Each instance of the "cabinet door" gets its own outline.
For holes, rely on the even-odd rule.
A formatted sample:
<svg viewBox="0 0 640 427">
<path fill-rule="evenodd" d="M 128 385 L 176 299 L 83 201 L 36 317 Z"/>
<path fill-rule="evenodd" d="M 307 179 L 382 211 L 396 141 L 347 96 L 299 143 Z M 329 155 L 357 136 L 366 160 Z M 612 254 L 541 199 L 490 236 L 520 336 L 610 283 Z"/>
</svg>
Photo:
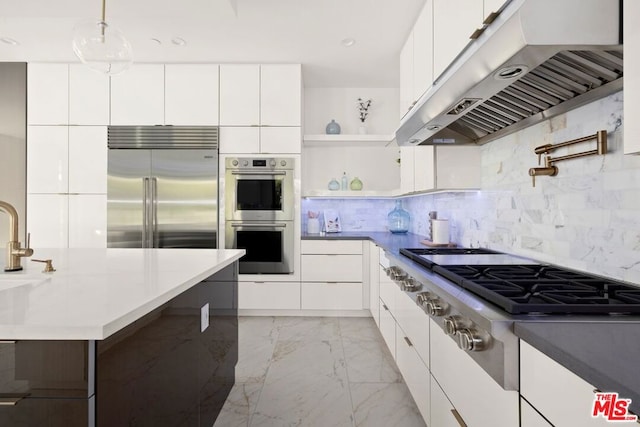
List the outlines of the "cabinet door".
<svg viewBox="0 0 640 427">
<path fill-rule="evenodd" d="M 166 64 L 165 69 L 165 124 L 172 125 L 218 125 L 219 97 L 219 66 L 207 64 Z"/>
<path fill-rule="evenodd" d="M 470 36 L 476 28 L 481 26 L 483 19 L 483 2 L 476 0 L 433 0 L 433 73 L 434 79 L 438 79 L 441 74 L 470 41 Z"/>
<path fill-rule="evenodd" d="M 414 165 L 415 151 L 415 147 L 400 147 L 400 187 L 402 193 L 409 193 L 414 191 L 415 185 L 415 170 Z"/>
<path fill-rule="evenodd" d="M 395 361 L 396 358 L 396 324 L 395 320 L 391 314 L 388 306 L 380 299 L 380 324 L 379 326 L 381 334 Z"/>
<path fill-rule="evenodd" d="M 424 420 L 429 422 L 430 416 L 430 375 L 429 371 L 415 350 L 413 343 L 406 333 L 398 326 L 396 328 L 396 362 L 399 369 Z"/>
<path fill-rule="evenodd" d="M 27 193 L 67 193 L 69 188 L 68 181 L 68 126 L 29 126 L 27 137 Z"/>
<path fill-rule="evenodd" d="M 123 74 L 111 77 L 111 125 L 155 125 L 164 124 L 164 66 L 160 64 L 135 64 Z"/>
<path fill-rule="evenodd" d="M 260 127 L 260 153 L 286 154 L 289 153 L 297 154 L 301 153 L 301 141 L 302 139 L 300 127 Z"/>
<path fill-rule="evenodd" d="M 424 94 L 431 85 L 433 81 L 433 5 L 432 0 L 427 0 L 414 26 L 413 35 L 413 100 L 416 101 Z"/>
<path fill-rule="evenodd" d="M 30 427 L 34 426 L 43 427 L 83 427 L 95 425 L 93 408 L 95 408 L 95 397 L 90 399 L 84 398 L 71 398 L 67 399 L 49 398 L 28 398 L 21 400 L 16 406 L 8 406 L 0 405 L 0 425 L 10 427 Z"/>
<path fill-rule="evenodd" d="M 431 376 L 430 387 L 430 426 L 445 427 L 460 427 L 462 424 L 456 419 L 459 415 L 435 379 Z M 492 425 L 490 423 L 486 425 Z"/>
<path fill-rule="evenodd" d="M 302 281 L 309 282 L 362 282 L 363 278 L 362 255 L 332 255 L 334 254 L 320 255 L 306 254 L 302 256 Z"/>
<path fill-rule="evenodd" d="M 398 290 L 396 298 L 396 309 L 394 314 L 396 321 L 411 342 L 414 350 L 426 366 L 429 367 L 429 317 L 414 301 L 410 296 Z"/>
<path fill-rule="evenodd" d="M 301 305 L 300 300 L 300 282 L 238 282 L 238 309 L 300 309 Z"/>
<path fill-rule="evenodd" d="M 308 309 L 333 310 L 362 310 L 362 291 L 362 283 L 357 283 L 335 282 L 329 283 L 301 282 L 301 309 Z"/>
<path fill-rule="evenodd" d="M 71 64 L 69 67 L 69 124 L 76 125 L 109 125 L 110 98 L 110 85 L 109 76 L 98 73 L 81 64 Z"/>
<path fill-rule="evenodd" d="M 521 340 L 520 345 L 520 392 L 523 397 L 556 427 L 587 426 L 601 426 L 612 425 L 604 418 L 591 418 L 594 396 L 594 387 L 564 367 L 533 347 Z"/>
<path fill-rule="evenodd" d="M 622 15 L 623 22 L 624 56 L 624 65 L 625 72 L 624 91 L 625 96 L 624 103 L 624 116 L 626 119 L 624 125 L 624 154 L 635 154 L 640 153 L 640 121 L 631 119 L 640 115 L 640 26 L 638 26 L 636 20 L 640 13 L 640 3 L 636 0 L 623 0 L 623 8 L 624 12 Z"/>
<path fill-rule="evenodd" d="M 436 187 L 435 176 L 436 176 L 435 169 L 435 155 L 434 146 L 419 146 L 414 148 L 415 152 L 414 157 L 414 171 L 415 176 L 414 181 L 414 191 L 426 191 L 434 189 Z"/>
<path fill-rule="evenodd" d="M 483 7 L 483 17 L 486 19 L 491 13 L 496 12 L 500 9 L 505 2 L 505 0 L 484 0 Z"/>
<path fill-rule="evenodd" d="M 27 124 L 50 125 L 66 125 L 69 121 L 69 77 L 67 64 L 49 64 L 29 63 L 27 71 Z"/>
<path fill-rule="evenodd" d="M 27 232 L 31 233 L 31 246 L 35 248 L 68 248 L 68 195 L 50 194 L 27 194 Z"/>
<path fill-rule="evenodd" d="M 260 152 L 260 127 L 225 127 L 227 126 L 219 128 L 219 152 L 222 154 L 251 154 Z"/>
<path fill-rule="evenodd" d="M 301 64 L 287 64 L 285 65 L 262 65 L 260 71 L 260 121 L 261 125 L 272 126 L 301 126 L 302 97 Z"/>
<path fill-rule="evenodd" d="M 260 65 L 220 65 L 220 126 L 256 126 L 260 124 Z"/>
<path fill-rule="evenodd" d="M 83 193 L 106 194 L 107 190 L 107 160 L 108 156 L 107 139 L 107 126 L 70 126 L 69 131 L 69 193 Z"/>
<path fill-rule="evenodd" d="M 380 248 L 372 242 L 369 243 L 370 249 L 369 274 L 369 308 L 373 318 L 378 327 L 380 326 L 380 311 L 379 298 L 380 292 L 379 288 L 380 284 L 380 275 L 381 273 L 379 263 L 379 254 Z"/>
<path fill-rule="evenodd" d="M 521 412 L 521 422 L 520 427 L 552 427 L 552 425 L 541 415 L 525 400 L 521 398 L 520 400 Z"/>
<path fill-rule="evenodd" d="M 413 83 L 414 85 L 413 70 L 414 72 L 413 55 L 414 33 L 412 30 L 401 50 L 400 55 L 399 71 L 400 75 L 400 118 L 404 117 L 409 112 L 413 106 L 414 96 Z"/>
<path fill-rule="evenodd" d="M 69 195 L 69 227 L 69 247 L 76 247 L 107 248 L 107 194 L 82 194 L 80 195 Z"/>
<path fill-rule="evenodd" d="M 510 427 L 519 425 L 519 396 L 517 391 L 506 391 L 492 378 L 464 351 L 460 349 L 451 337 L 447 336 L 441 328 L 430 319 L 430 347 L 435 350 L 430 352 L 430 366 L 432 375 L 436 379 L 463 419 L 480 426 L 489 425 L 496 427 Z"/>
</svg>

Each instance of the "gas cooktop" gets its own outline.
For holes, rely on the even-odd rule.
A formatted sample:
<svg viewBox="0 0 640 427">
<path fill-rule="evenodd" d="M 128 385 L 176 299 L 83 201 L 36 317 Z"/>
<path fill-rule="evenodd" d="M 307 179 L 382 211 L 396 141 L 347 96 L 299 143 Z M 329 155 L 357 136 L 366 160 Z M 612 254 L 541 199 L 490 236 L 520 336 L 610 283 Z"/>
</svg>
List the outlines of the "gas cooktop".
<svg viewBox="0 0 640 427">
<path fill-rule="evenodd" d="M 527 259 L 480 248 L 437 248 L 431 249 L 415 248 L 407 248 L 400 251 L 402 255 L 406 256 L 465 289 L 497 305 L 510 314 L 640 314 L 640 287 L 589 274 L 540 263 Z"/>
</svg>

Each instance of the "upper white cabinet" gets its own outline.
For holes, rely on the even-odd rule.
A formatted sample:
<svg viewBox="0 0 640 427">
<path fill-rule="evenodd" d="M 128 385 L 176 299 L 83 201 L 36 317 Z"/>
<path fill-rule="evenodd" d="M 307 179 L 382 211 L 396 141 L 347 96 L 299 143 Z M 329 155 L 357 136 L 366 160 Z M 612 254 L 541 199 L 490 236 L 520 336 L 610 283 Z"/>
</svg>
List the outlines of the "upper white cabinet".
<svg viewBox="0 0 640 427">
<path fill-rule="evenodd" d="M 401 159 L 401 193 L 421 192 L 435 190 L 470 189 L 479 188 L 481 183 L 480 150 L 479 146 L 429 146 L 401 147 L 400 151 Z"/>
<path fill-rule="evenodd" d="M 108 76 L 92 70 L 81 64 L 71 64 L 69 67 L 69 124 L 74 125 L 109 125 L 110 85 L 110 81 Z"/>
<path fill-rule="evenodd" d="M 29 126 L 27 133 L 27 193 L 55 194 L 68 192 L 68 126 Z"/>
<path fill-rule="evenodd" d="M 165 103 L 164 78 L 164 64 L 135 64 L 123 74 L 111 77 L 111 125 L 155 125 L 164 124 L 164 107 Z"/>
<path fill-rule="evenodd" d="M 640 28 L 635 21 L 640 14 L 640 3 L 636 0 L 623 0 L 623 10 L 624 66 L 625 73 L 624 78 L 624 116 L 626 119 L 624 123 L 624 154 L 636 154 L 640 153 L 640 121 L 634 119 L 640 112 Z"/>
<path fill-rule="evenodd" d="M 264 126 L 301 126 L 302 108 L 302 91 L 301 68 L 301 64 L 276 64 L 272 65 L 260 65 L 260 124 Z"/>
<path fill-rule="evenodd" d="M 107 126 L 70 126 L 68 133 L 68 171 L 69 193 L 80 193 L 107 194 L 107 159 L 108 155 L 107 140 Z"/>
<path fill-rule="evenodd" d="M 218 125 L 219 119 L 219 66 L 210 64 L 166 64 L 165 69 L 165 124 L 172 125 Z"/>
<path fill-rule="evenodd" d="M 404 116 L 427 90 L 433 81 L 433 5 L 432 0 L 427 0 L 419 16 L 400 53 L 400 117 Z"/>
<path fill-rule="evenodd" d="M 291 127 L 261 127 L 260 132 L 260 153 L 272 153 L 276 154 L 281 153 L 301 153 L 301 142 L 302 138 L 301 131 L 301 127 L 297 126 L 293 126 Z"/>
<path fill-rule="evenodd" d="M 220 65 L 220 126 L 258 126 L 260 122 L 260 65 Z"/>
<path fill-rule="evenodd" d="M 482 1 L 474 0 L 433 0 L 433 75 L 436 80 L 470 41 L 470 35 L 482 24 L 484 9 Z"/>
<path fill-rule="evenodd" d="M 30 63 L 28 66 L 27 77 L 27 123 L 30 125 L 64 125 L 68 124 L 69 118 L 69 76 L 67 64 L 38 63 Z"/>
</svg>

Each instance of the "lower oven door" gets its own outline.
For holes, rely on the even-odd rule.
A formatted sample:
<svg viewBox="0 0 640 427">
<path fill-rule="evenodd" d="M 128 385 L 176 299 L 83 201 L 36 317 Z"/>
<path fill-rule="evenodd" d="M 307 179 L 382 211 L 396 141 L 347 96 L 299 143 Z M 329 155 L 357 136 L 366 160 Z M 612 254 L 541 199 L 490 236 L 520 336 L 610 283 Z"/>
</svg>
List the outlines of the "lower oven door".
<svg viewBox="0 0 640 427">
<path fill-rule="evenodd" d="M 294 221 L 273 222 L 249 221 L 227 221 L 225 228 L 225 239 L 227 248 L 240 249 L 245 249 L 246 253 L 239 261 L 239 274 L 293 274 L 294 230 Z"/>
</svg>

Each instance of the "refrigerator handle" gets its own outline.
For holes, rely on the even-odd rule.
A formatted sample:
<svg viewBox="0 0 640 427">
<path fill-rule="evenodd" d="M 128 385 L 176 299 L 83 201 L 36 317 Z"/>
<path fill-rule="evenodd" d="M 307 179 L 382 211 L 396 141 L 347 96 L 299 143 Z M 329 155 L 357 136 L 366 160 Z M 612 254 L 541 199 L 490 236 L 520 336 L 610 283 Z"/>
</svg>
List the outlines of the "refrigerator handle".
<svg viewBox="0 0 640 427">
<path fill-rule="evenodd" d="M 149 178 L 147 177 L 142 178 L 143 186 L 143 215 L 142 238 L 142 248 L 146 248 L 149 247 L 148 243 L 149 239 L 148 235 L 149 219 Z"/>
<path fill-rule="evenodd" d="M 152 222 L 153 226 L 152 231 L 152 245 L 151 247 L 155 248 L 159 247 L 158 219 L 158 191 L 157 184 L 158 182 L 156 177 L 151 178 L 152 198 Z"/>
</svg>

